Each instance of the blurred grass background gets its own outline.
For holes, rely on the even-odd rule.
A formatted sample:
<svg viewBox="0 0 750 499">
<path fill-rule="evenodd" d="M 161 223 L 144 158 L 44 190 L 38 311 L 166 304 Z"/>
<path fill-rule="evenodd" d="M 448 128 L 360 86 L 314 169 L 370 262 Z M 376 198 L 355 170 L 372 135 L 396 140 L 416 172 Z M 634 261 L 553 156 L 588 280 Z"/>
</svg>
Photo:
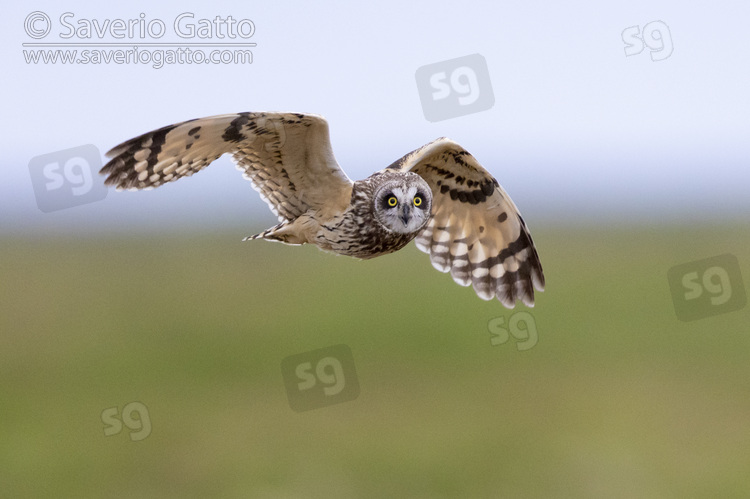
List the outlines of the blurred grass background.
<svg viewBox="0 0 750 499">
<path fill-rule="evenodd" d="M 250 231 L 90 238 L 3 237 L 0 268 L 0 488 L 4 497 L 357 497 L 747 497 L 750 493 L 750 352 L 749 308 L 688 323 L 676 319 L 667 280 L 669 267 L 728 252 L 738 256 L 746 282 L 750 275 L 747 258 L 750 236 L 747 226 L 532 227 L 548 281 L 532 312 L 538 332 L 538 345 L 520 352 L 513 341 L 492 347 L 488 321 L 513 315 L 497 302 L 484 302 L 432 268 L 427 257 L 413 247 L 367 262 L 324 254 L 311 247 L 298 248 L 262 242 L 239 242 Z M 361 392 L 357 400 L 300 413 L 290 410 L 279 366 L 283 357 L 343 342 L 353 351 Z M 153 429 L 145 440 L 132 442 L 127 428 L 115 436 L 103 436 L 102 410 L 136 401 L 146 404 Z"/>
</svg>

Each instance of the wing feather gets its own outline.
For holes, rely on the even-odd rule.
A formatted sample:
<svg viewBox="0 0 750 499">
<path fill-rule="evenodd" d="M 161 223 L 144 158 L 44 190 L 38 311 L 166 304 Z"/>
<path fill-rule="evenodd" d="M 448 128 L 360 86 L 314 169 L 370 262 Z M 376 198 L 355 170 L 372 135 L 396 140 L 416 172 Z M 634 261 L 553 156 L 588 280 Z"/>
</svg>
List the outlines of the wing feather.
<svg viewBox="0 0 750 499">
<path fill-rule="evenodd" d="M 518 299 L 528 306 L 534 305 L 534 288 L 540 291 L 544 290 L 545 281 L 541 264 L 530 234 L 516 206 L 494 177 L 478 163 L 474 157 L 451 139 L 441 138 L 403 157 L 387 168 L 418 173 L 430 186 L 433 193 L 432 218 L 415 240 L 417 247 L 430 255 L 431 262 L 438 271 L 450 273 L 455 282 L 463 286 L 472 285 L 477 295 L 486 300 L 495 298 L 511 309 Z"/>
<path fill-rule="evenodd" d="M 318 115 L 287 113 L 236 113 L 191 120 L 161 128 L 129 140 L 115 147 L 106 154 L 111 159 L 99 172 L 107 177 L 105 184 L 114 185 L 119 189 L 148 189 L 194 174 L 224 154 L 229 153 L 238 167 L 281 221 L 293 220 L 310 209 L 333 210 L 346 206 L 350 200 L 352 182 L 340 168 L 333 155 L 326 120 Z"/>
</svg>

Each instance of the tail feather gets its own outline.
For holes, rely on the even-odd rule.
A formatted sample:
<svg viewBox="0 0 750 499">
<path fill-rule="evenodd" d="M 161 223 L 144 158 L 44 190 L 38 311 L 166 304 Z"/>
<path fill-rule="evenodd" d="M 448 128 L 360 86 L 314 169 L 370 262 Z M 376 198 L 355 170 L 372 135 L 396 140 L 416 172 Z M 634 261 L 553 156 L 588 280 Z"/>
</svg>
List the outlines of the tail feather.
<svg viewBox="0 0 750 499">
<path fill-rule="evenodd" d="M 258 239 L 274 239 L 273 236 L 274 232 L 280 230 L 285 226 L 290 223 L 287 221 L 283 221 L 276 225 L 259 233 L 243 238 L 243 241 L 246 241 Z"/>
<path fill-rule="evenodd" d="M 304 242 L 295 231 L 292 225 L 293 221 L 284 221 L 262 232 L 243 238 L 243 241 L 262 239 L 270 241 L 280 242 L 291 245 L 299 245 L 304 244 Z"/>
</svg>

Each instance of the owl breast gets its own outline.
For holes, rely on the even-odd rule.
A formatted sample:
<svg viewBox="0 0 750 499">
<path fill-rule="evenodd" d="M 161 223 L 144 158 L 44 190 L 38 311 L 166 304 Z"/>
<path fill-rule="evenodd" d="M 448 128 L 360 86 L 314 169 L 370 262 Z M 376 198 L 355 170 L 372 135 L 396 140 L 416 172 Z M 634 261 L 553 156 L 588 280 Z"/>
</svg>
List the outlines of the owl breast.
<svg viewBox="0 0 750 499">
<path fill-rule="evenodd" d="M 373 199 L 374 188 L 371 181 L 372 177 L 365 180 L 354 182 L 350 204 L 346 211 L 341 215 L 329 221 L 321 223 L 315 237 L 315 243 L 321 250 L 362 259 L 368 259 L 400 250 L 416 237 L 421 232 L 422 226 L 413 232 L 401 233 L 390 231 L 382 225 L 375 215 Z"/>
</svg>

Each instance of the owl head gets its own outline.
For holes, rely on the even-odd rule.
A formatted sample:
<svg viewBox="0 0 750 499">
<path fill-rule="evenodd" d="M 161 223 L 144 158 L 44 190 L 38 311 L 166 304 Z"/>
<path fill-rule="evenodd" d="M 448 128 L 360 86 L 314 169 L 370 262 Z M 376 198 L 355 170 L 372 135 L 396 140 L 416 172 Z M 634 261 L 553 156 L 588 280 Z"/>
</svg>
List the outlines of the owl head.
<svg viewBox="0 0 750 499">
<path fill-rule="evenodd" d="M 392 232 L 406 234 L 415 233 L 422 229 L 430 219 L 432 202 L 432 192 L 427 183 L 417 174 L 409 172 L 389 172 L 379 177 L 374 188 L 373 207 L 377 219 L 384 227 Z"/>
</svg>

